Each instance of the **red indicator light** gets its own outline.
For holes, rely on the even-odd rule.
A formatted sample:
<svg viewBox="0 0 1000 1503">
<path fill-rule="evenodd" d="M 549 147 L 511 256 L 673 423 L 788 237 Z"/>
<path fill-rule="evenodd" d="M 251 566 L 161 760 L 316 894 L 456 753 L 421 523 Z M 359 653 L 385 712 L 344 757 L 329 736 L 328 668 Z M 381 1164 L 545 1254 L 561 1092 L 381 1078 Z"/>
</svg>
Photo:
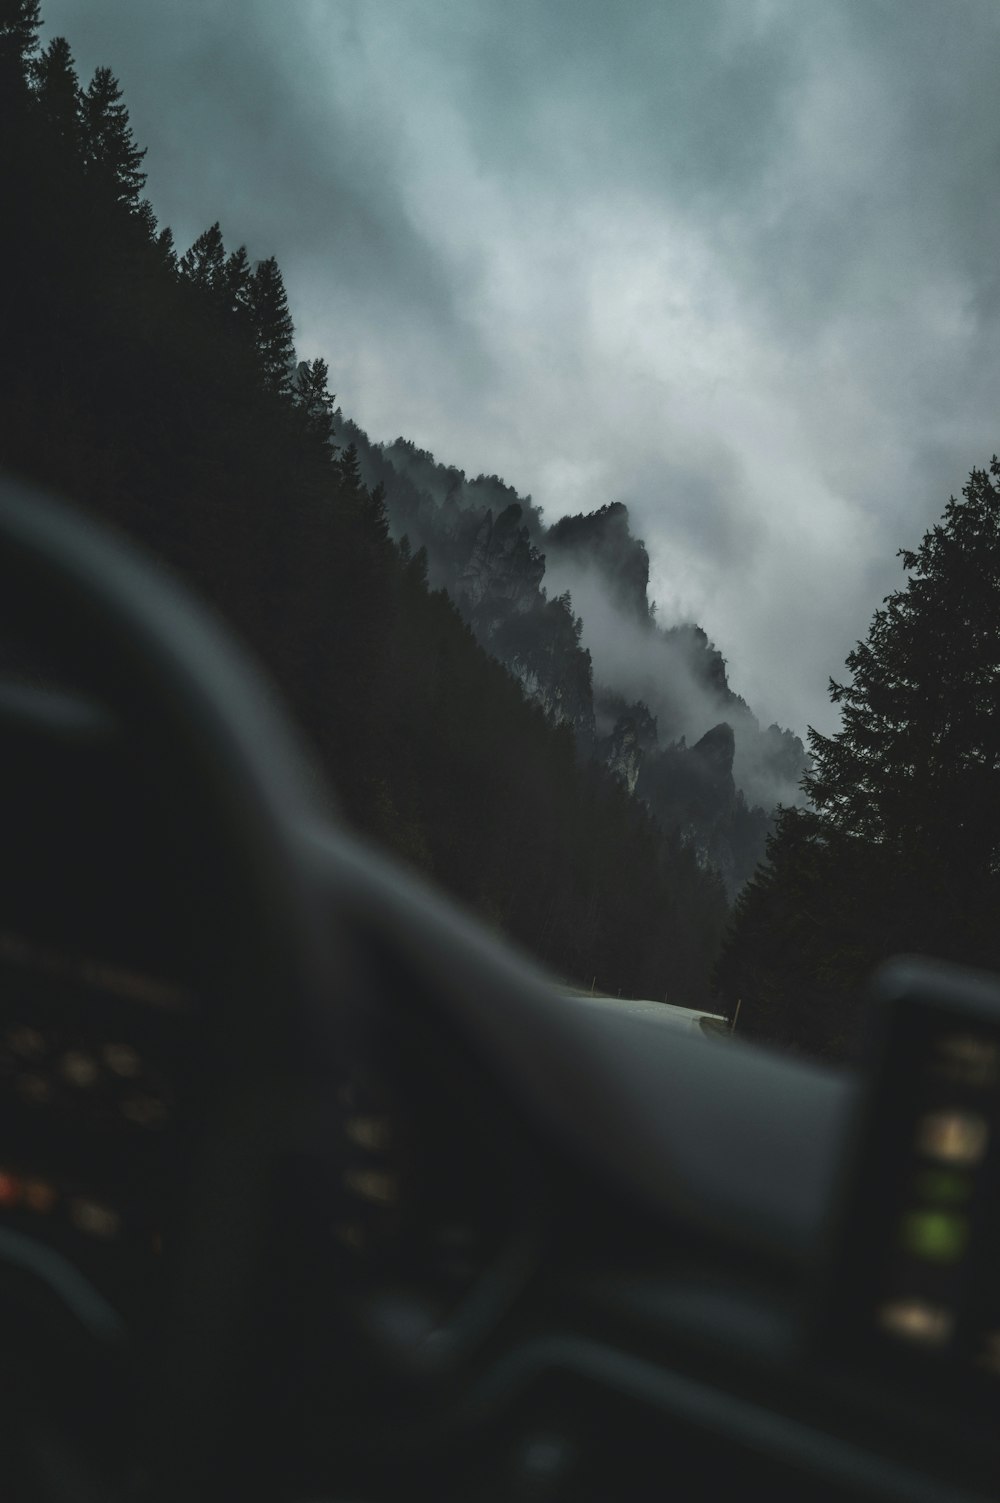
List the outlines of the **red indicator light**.
<svg viewBox="0 0 1000 1503">
<path fill-rule="evenodd" d="M 21 1196 L 21 1185 L 18 1178 L 6 1171 L 0 1171 L 0 1208 L 7 1209 L 17 1205 Z"/>
</svg>

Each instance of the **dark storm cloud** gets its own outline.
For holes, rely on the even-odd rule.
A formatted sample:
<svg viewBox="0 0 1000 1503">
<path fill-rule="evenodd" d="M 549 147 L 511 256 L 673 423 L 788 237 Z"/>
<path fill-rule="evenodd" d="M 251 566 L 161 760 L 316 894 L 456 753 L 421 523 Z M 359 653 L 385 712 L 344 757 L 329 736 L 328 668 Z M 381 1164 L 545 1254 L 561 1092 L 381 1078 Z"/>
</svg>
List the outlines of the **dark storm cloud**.
<svg viewBox="0 0 1000 1503">
<path fill-rule="evenodd" d="M 885 592 L 902 582 L 894 550 L 912 544 L 995 447 L 1000 355 L 1000 113 L 995 108 L 1000 12 L 991 0 L 623 0 L 618 6 L 591 0 L 313 0 L 136 6 L 123 0 L 42 3 L 51 31 L 66 31 L 84 73 L 107 61 L 121 78 L 147 158 L 150 197 L 183 245 L 217 217 L 231 246 L 246 240 L 251 255 L 277 254 L 286 276 L 304 354 L 326 354 L 342 404 L 378 438 L 402 432 L 470 471 L 497 471 L 555 516 L 624 498 L 651 552 L 653 590 L 665 612 L 696 615 L 728 657 L 733 681 L 765 718 L 831 725 L 824 689 Z"/>
</svg>

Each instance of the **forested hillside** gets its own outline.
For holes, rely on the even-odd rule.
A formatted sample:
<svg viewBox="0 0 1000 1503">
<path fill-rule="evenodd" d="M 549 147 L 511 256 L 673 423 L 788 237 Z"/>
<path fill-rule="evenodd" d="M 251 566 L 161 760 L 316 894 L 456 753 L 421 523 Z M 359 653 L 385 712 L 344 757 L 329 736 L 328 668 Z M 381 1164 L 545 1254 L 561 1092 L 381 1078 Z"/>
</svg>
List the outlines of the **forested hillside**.
<svg viewBox="0 0 1000 1503">
<path fill-rule="evenodd" d="M 498 609 L 491 571 L 477 601 L 473 567 L 465 619 L 429 572 L 417 531 L 392 537 L 384 489 L 360 468 L 359 451 L 337 426 L 323 360 L 296 367 L 291 316 L 278 263 L 227 244 L 217 224 L 181 254 L 143 195 L 143 161 L 116 78 L 106 67 L 79 81 L 69 45 L 57 37 L 42 49 L 36 0 L 0 0 L 0 189 L 7 212 L 0 252 L 0 464 L 55 489 L 151 549 L 213 604 L 265 664 L 329 773 L 348 821 L 433 877 L 565 977 L 603 988 L 694 1003 L 706 1001 L 726 907 L 722 881 L 684 835 L 684 818 L 657 822 L 620 772 L 640 763 L 654 736 L 638 696 L 592 701 L 593 737 L 611 747 L 603 762 L 586 756 L 578 712 L 554 714 L 541 693 L 548 653 L 575 661 L 563 698 L 584 705 L 594 689 L 577 622 L 562 592 L 533 604 L 542 631 L 522 640 L 516 614 Z M 730 796 L 734 748 L 715 732 L 683 786 L 683 808 L 697 810 L 715 780 Z M 511 530 L 533 569 L 531 526 L 491 504 L 490 540 Z M 480 644 L 492 631 L 503 652 L 493 656 Z M 496 656 L 526 665 L 514 677 Z"/>
</svg>

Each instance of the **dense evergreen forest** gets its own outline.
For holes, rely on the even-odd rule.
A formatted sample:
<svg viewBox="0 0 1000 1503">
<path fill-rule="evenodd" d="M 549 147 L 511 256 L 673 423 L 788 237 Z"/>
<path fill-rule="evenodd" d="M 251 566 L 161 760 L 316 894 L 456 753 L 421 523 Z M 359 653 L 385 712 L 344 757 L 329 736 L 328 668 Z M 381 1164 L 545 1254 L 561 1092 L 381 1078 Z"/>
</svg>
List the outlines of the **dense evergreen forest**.
<svg viewBox="0 0 1000 1503">
<path fill-rule="evenodd" d="M 740 895 L 719 966 L 718 979 L 730 1002 L 742 997 L 741 1021 L 752 1036 L 837 1059 L 857 1056 L 864 1034 L 863 982 L 874 966 L 895 953 L 924 954 L 997 971 L 1000 967 L 1000 464 L 995 456 L 987 469 L 973 469 L 960 501 L 951 497 L 940 522 L 927 532 L 916 550 L 900 549 L 907 585 L 888 596 L 847 663 L 850 681 L 830 684 L 831 699 L 842 707 L 842 729 L 829 737 L 810 732 L 813 765 L 805 781 L 809 806 L 782 810 L 769 845 L 769 859 Z"/>
<path fill-rule="evenodd" d="M 38 0 L 0 0 L 0 190 L 6 213 L 0 252 L 0 464 L 62 494 L 152 551 L 212 603 L 264 663 L 327 770 L 348 822 L 432 877 L 564 977 L 617 992 L 705 1003 L 727 909 L 722 880 L 675 824 L 665 829 L 613 770 L 583 753 L 572 725 L 551 716 L 481 643 L 447 594 L 428 578 L 428 553 L 411 539 L 391 536 L 384 489 L 363 474 L 357 446 L 338 428 L 324 361 L 296 365 L 292 320 L 278 264 L 226 245 L 217 223 L 181 254 L 143 196 L 143 162 L 117 80 L 107 67 L 82 83 L 65 39 L 41 47 Z M 567 602 L 542 605 L 553 641 L 579 632 Z M 723 735 L 709 745 L 703 760 L 714 777 L 734 751 Z"/>
</svg>

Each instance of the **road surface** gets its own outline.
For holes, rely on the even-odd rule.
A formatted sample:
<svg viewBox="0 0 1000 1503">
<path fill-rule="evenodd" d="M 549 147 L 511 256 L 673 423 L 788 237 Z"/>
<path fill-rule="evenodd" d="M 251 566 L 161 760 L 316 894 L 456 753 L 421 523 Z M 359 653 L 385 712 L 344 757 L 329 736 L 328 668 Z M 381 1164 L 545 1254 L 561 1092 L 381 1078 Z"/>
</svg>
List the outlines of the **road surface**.
<svg viewBox="0 0 1000 1503">
<path fill-rule="evenodd" d="M 600 1009 L 605 1012 L 619 1012 L 631 1016 L 647 1018 L 663 1026 L 671 1027 L 687 1032 L 716 1034 L 729 1032 L 729 1020 L 724 1016 L 655 1001 L 618 998 L 566 990 L 561 992 L 567 999 Z"/>
</svg>

